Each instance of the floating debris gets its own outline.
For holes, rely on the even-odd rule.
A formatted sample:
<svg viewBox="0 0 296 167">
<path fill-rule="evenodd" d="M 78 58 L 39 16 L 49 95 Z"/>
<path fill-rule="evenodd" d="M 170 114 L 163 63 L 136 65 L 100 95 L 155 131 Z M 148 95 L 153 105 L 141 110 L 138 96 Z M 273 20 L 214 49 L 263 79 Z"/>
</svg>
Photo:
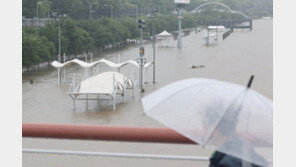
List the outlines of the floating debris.
<svg viewBox="0 0 296 167">
<path fill-rule="evenodd" d="M 192 65 L 192 67 L 190 68 L 194 69 L 201 68 L 205 68 L 205 66 L 203 65 Z"/>
</svg>

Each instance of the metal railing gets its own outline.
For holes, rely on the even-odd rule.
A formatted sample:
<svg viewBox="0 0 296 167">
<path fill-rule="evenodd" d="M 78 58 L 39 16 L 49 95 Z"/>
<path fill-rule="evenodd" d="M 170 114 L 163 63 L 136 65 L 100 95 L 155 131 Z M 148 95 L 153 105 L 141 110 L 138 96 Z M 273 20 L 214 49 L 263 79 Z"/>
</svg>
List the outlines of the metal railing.
<svg viewBox="0 0 296 167">
<path fill-rule="evenodd" d="M 169 143 L 196 144 L 196 143 L 174 131 L 174 130 L 167 128 L 143 127 L 114 126 L 81 125 L 61 124 L 47 124 L 27 123 L 22 123 L 22 137 L 45 138 L 72 139 L 97 140 L 115 141 L 138 142 L 146 142 Z M 168 155 L 160 154 L 145 154 L 127 153 L 105 152 L 74 151 L 72 150 L 61 150 L 39 149 L 35 149 L 23 148 L 21 152 L 26 153 L 47 154 L 68 155 L 91 156 L 126 158 L 156 159 L 178 160 L 197 161 L 208 161 L 210 157 L 196 156 Z"/>
<path fill-rule="evenodd" d="M 197 161 L 208 161 L 209 159 L 208 157 L 198 156 L 187 156 L 173 155 L 153 154 L 145 154 L 125 153 L 105 152 L 97 152 L 79 151 L 59 150 L 38 149 L 31 149 L 23 148 L 22 152 L 25 153 L 30 153 L 45 154 L 70 155 L 89 156 L 111 157 L 124 158 L 131 158 L 150 159 L 158 159 L 177 160 Z"/>
<path fill-rule="evenodd" d="M 26 123 L 22 123 L 22 137 L 48 138 L 71 139 L 98 140 L 117 141 L 142 142 L 147 142 L 170 143 L 197 144 L 173 130 L 168 128 L 142 127 L 115 126 L 109 126 L 87 125 L 59 124 L 48 124 Z"/>
</svg>

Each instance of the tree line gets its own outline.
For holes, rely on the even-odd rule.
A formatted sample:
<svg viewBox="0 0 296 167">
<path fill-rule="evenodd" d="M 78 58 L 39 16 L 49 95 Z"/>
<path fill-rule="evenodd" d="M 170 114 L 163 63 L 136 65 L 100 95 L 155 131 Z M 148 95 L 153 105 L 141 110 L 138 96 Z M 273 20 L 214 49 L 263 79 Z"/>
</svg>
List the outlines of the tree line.
<svg viewBox="0 0 296 167">
<path fill-rule="evenodd" d="M 120 18 L 127 15 L 124 15 L 130 11 L 134 11 L 133 16 L 135 16 L 136 9 L 140 15 L 146 14 L 154 12 L 165 15 L 171 13 L 176 10 L 176 5 L 173 0 L 22 0 L 22 15 L 29 18 L 37 17 L 37 5 L 38 7 L 38 17 L 43 18 L 50 17 L 51 13 L 56 12 L 60 14 L 68 14 L 72 18 L 77 20 L 82 19 L 89 19 L 91 15 L 91 17 L 95 18 L 107 17 L 111 17 L 111 12 L 115 18 Z M 273 0 L 215 0 L 215 2 L 220 2 L 228 6 L 233 10 L 240 11 L 252 17 L 273 16 Z M 208 1 L 200 0 L 191 0 L 189 5 L 184 6 L 186 11 L 191 11 L 200 5 Z"/>
<path fill-rule="evenodd" d="M 45 27 L 23 27 L 22 33 L 23 37 L 22 42 L 22 65 L 28 69 L 32 66 L 45 62 L 49 63 L 54 60 L 57 60 L 57 56 L 59 52 L 59 25 L 60 23 L 61 36 L 60 34 L 61 42 L 61 55 L 66 54 L 67 56 L 71 55 L 75 57 L 80 54 L 88 52 L 92 52 L 95 50 L 103 50 L 110 46 L 115 47 L 127 44 L 127 39 L 139 39 L 140 33 L 136 19 L 128 17 L 122 18 L 112 19 L 105 17 L 100 19 L 88 20 L 76 20 L 69 17 L 58 21 L 50 21 Z M 218 19 L 232 19 L 242 17 L 236 14 L 231 14 L 227 12 L 210 12 L 210 13 L 194 15 L 190 14 L 184 14 L 182 21 L 182 29 L 192 28 L 196 26 L 201 26 L 206 25 L 208 21 Z M 152 21 L 155 25 L 155 30 L 156 34 L 166 30 L 170 32 L 176 31 L 178 27 L 177 19 L 176 15 L 166 15 L 158 16 L 156 14 L 154 18 L 141 17 L 146 20 L 146 25 L 144 31 L 145 38 L 150 38 L 152 33 Z"/>
</svg>

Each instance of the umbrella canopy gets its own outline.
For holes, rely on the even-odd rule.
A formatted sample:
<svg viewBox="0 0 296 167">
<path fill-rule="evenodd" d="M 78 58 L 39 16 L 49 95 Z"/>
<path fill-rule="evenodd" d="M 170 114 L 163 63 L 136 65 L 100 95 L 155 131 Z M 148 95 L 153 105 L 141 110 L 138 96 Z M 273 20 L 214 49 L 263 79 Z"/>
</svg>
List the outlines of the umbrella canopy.
<svg viewBox="0 0 296 167">
<path fill-rule="evenodd" d="M 143 108 L 146 114 L 190 139 L 195 142 L 207 147 L 211 147 L 222 152 L 252 163 L 263 166 L 267 166 L 272 165 L 273 133 L 273 114 L 272 101 L 269 99 L 253 90 L 247 88 L 247 87 L 221 81 L 199 78 L 193 78 L 176 82 L 166 86 L 148 95 L 142 99 Z"/>
</svg>

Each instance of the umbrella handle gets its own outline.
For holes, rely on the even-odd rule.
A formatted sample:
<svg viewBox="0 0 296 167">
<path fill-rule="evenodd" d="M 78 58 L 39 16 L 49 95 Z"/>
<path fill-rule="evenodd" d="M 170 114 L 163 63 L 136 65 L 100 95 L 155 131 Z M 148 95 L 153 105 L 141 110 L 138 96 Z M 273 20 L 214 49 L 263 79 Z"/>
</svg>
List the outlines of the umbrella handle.
<svg viewBox="0 0 296 167">
<path fill-rule="evenodd" d="M 249 80 L 247 87 L 248 88 L 250 88 L 253 80 L 254 79 L 254 75 L 252 75 Z"/>
</svg>

